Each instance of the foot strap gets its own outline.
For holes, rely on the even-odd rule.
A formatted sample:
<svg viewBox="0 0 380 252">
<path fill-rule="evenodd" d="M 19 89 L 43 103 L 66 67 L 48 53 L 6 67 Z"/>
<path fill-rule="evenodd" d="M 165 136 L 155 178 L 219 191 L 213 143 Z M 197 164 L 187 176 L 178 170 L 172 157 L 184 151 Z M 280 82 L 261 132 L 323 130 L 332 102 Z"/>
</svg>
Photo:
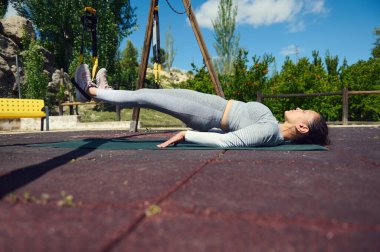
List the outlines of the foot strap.
<svg viewBox="0 0 380 252">
<path fill-rule="evenodd" d="M 72 78 L 71 81 L 79 92 L 87 99 L 90 100 L 93 98 L 87 94 L 76 82 L 74 78 Z"/>
</svg>

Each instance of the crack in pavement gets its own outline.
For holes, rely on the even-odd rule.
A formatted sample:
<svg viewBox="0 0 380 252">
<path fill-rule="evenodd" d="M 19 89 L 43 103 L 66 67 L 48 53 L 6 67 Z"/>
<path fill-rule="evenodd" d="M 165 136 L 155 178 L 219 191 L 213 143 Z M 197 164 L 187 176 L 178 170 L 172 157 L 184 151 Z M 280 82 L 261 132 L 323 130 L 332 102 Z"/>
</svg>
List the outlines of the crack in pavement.
<svg viewBox="0 0 380 252">
<path fill-rule="evenodd" d="M 123 225 L 118 229 L 113 232 L 105 241 L 100 247 L 99 251 L 105 252 L 110 251 L 118 245 L 122 241 L 130 236 L 138 227 L 145 219 L 147 216 L 144 210 L 144 212 L 138 214 L 135 219 L 131 224 L 129 223 Z M 221 158 L 228 150 L 223 150 L 215 156 L 207 160 L 197 167 L 188 175 L 183 179 L 176 183 L 175 185 L 160 196 L 158 198 L 153 204 L 158 205 L 167 199 L 173 194 L 188 183 L 189 181 L 209 164 L 214 162 Z"/>
</svg>

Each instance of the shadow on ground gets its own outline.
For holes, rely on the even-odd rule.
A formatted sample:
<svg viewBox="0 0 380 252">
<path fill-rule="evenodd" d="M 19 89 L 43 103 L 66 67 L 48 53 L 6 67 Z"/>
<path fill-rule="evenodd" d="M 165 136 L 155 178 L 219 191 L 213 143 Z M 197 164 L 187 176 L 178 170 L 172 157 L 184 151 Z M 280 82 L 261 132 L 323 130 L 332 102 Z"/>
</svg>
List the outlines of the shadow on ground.
<svg viewBox="0 0 380 252">
<path fill-rule="evenodd" d="M 380 197 L 378 191 L 380 187 L 380 128 L 331 128 L 332 144 L 329 151 L 292 151 L 204 150 L 200 151 L 188 150 L 159 151 L 153 150 L 111 150 L 26 147 L 28 144 L 94 138 L 120 138 L 141 139 L 164 138 L 172 134 L 163 132 L 133 134 L 120 131 L 73 132 L 60 132 L 0 135 L 0 251 L 248 251 L 380 251 Z"/>
</svg>

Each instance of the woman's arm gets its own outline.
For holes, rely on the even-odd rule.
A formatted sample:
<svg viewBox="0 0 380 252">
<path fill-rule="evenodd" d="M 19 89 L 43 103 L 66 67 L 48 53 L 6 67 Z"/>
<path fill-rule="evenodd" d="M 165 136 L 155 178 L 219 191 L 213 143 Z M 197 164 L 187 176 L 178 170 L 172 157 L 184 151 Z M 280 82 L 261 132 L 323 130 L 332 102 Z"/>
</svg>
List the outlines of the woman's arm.
<svg viewBox="0 0 380 252">
<path fill-rule="evenodd" d="M 176 134 L 166 141 L 156 146 L 160 148 L 165 148 L 171 145 L 175 146 L 179 143 L 185 140 L 194 143 L 206 146 L 219 147 L 226 147 L 237 146 L 229 139 L 232 137 L 227 135 L 229 134 L 224 134 L 212 132 L 208 132 L 186 131 L 181 131 Z"/>
<path fill-rule="evenodd" d="M 283 142 L 283 138 L 279 132 L 279 128 L 277 123 L 261 123 L 257 124 L 254 124 L 244 128 L 236 131 L 223 134 L 212 132 L 183 131 L 178 133 L 162 144 L 157 147 L 164 148 L 174 143 L 174 146 L 180 142 L 186 140 L 186 141 L 202 145 L 220 148 L 237 147 L 266 146 L 272 146 L 280 144 Z"/>
<path fill-rule="evenodd" d="M 185 135 L 185 140 L 189 142 L 195 143 L 200 145 L 221 148 L 231 147 L 244 146 L 244 142 L 232 132 L 224 134 L 223 133 L 209 132 L 208 132 L 187 131 Z"/>
<path fill-rule="evenodd" d="M 185 137 L 186 131 L 181 131 L 173 136 L 168 140 L 156 146 L 160 148 L 165 148 L 170 145 L 173 144 L 175 146 L 180 142 L 185 140 Z"/>
<path fill-rule="evenodd" d="M 181 131 L 170 138 L 170 139 L 156 146 L 160 148 L 165 148 L 171 145 L 175 146 L 179 143 L 185 140 L 189 142 L 196 143 L 201 145 L 217 147 L 230 147 L 234 145 L 227 139 L 225 134 L 216 133 L 212 132 L 207 132 L 187 131 Z"/>
</svg>

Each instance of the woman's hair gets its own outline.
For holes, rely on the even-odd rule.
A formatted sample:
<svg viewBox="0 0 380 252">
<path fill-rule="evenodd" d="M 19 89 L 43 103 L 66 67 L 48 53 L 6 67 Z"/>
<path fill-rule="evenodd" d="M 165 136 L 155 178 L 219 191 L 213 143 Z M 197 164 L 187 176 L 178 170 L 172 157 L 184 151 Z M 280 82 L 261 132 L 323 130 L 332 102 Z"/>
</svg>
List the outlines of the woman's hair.
<svg viewBox="0 0 380 252">
<path fill-rule="evenodd" d="M 298 144 L 313 144 L 326 145 L 330 144 L 330 140 L 328 134 L 328 127 L 326 122 L 322 115 L 320 115 L 317 117 L 309 123 L 308 128 L 309 126 L 309 130 L 308 134 L 297 139 L 294 142 Z"/>
</svg>

